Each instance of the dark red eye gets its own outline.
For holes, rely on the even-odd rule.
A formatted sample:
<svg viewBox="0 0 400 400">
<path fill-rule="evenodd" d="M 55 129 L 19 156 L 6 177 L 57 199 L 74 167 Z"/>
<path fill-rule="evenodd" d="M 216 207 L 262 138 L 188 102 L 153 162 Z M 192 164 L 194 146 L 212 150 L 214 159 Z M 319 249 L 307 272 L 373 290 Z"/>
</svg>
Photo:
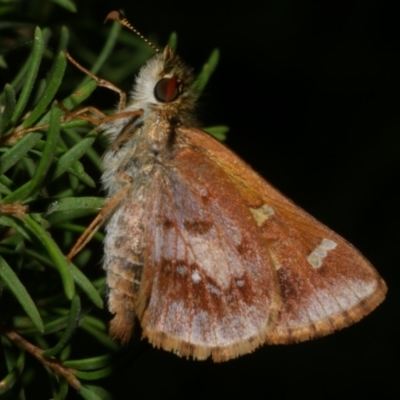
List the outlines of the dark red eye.
<svg viewBox="0 0 400 400">
<path fill-rule="evenodd" d="M 154 93 L 155 97 L 158 101 L 166 103 L 174 101 L 178 97 L 179 93 L 179 86 L 177 77 L 174 76 L 170 78 L 164 78 L 158 81 L 154 89 Z"/>
</svg>

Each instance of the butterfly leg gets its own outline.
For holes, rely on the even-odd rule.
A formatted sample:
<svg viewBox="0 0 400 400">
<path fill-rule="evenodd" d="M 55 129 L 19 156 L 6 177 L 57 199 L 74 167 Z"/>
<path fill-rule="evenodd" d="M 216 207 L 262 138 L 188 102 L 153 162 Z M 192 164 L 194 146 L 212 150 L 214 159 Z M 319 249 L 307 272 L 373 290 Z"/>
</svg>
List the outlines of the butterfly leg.
<svg viewBox="0 0 400 400">
<path fill-rule="evenodd" d="M 93 107 L 86 107 L 74 112 L 68 110 L 59 103 L 59 106 L 65 113 L 61 120 L 63 122 L 67 122 L 73 119 L 77 119 L 89 121 L 95 125 L 99 125 L 105 121 L 107 121 L 107 116 L 98 110 Z M 12 145 L 25 136 L 29 133 L 41 130 L 46 130 L 49 126 L 48 122 L 47 124 L 39 125 L 34 127 L 23 129 L 15 129 L 13 133 L 3 138 L 0 143 L 3 145 Z M 95 118 L 84 114 L 89 112 L 95 115 Z"/>
<path fill-rule="evenodd" d="M 61 106 L 61 107 L 65 112 L 64 120 L 67 121 L 71 119 L 78 119 L 88 121 L 94 125 L 98 126 L 104 123 L 111 122 L 121 118 L 131 117 L 135 117 L 139 116 L 143 114 L 143 110 L 139 110 L 117 113 L 119 114 L 107 115 L 103 113 L 103 112 L 92 106 L 88 106 L 73 112 L 70 111 Z"/>
<path fill-rule="evenodd" d="M 90 122 L 95 125 L 100 125 L 104 123 L 111 122 L 123 118 L 132 117 L 137 117 L 143 114 L 143 110 L 138 110 L 125 112 L 121 112 L 117 114 L 109 115 L 102 114 L 102 117 L 92 117 L 85 114 L 89 112 L 93 114 L 95 109 L 98 113 L 102 113 L 94 107 L 86 107 L 75 113 L 69 113 L 72 117 L 72 118 L 85 120 Z M 96 114 L 99 115 L 101 114 Z"/>
<path fill-rule="evenodd" d="M 67 261 L 70 262 L 75 255 L 80 252 L 85 245 L 91 240 L 94 235 L 100 228 L 105 221 L 108 216 L 114 211 L 119 204 L 121 200 L 125 195 L 130 188 L 132 181 L 131 177 L 123 173 L 118 173 L 120 180 L 127 183 L 111 198 L 109 200 L 96 217 L 79 238 L 72 248 L 67 256 Z"/>
<path fill-rule="evenodd" d="M 99 86 L 105 87 L 115 92 L 117 92 L 120 98 L 118 108 L 118 110 L 123 110 L 126 106 L 126 96 L 125 92 L 120 89 L 116 86 L 114 85 L 110 82 L 98 77 L 81 65 L 67 52 L 66 51 L 66 56 L 69 61 L 79 69 L 94 80 L 96 81 Z"/>
</svg>

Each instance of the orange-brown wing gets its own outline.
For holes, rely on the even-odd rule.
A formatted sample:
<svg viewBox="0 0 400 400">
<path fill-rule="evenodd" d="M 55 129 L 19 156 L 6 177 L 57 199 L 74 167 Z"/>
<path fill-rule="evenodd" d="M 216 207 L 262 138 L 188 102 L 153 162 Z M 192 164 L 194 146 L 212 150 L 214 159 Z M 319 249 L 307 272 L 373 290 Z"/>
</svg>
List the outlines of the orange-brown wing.
<svg viewBox="0 0 400 400">
<path fill-rule="evenodd" d="M 181 129 L 183 141 L 195 147 L 223 169 L 240 194 L 244 203 L 250 210 L 264 239 L 265 246 L 274 262 L 278 277 L 282 299 L 282 308 L 275 328 L 266 339 L 270 343 L 286 343 L 300 341 L 327 334 L 347 326 L 357 321 L 370 312 L 383 301 L 387 289 L 385 284 L 371 264 L 349 243 L 287 199 L 257 174 L 245 163 L 223 145 L 202 131 Z"/>
<path fill-rule="evenodd" d="M 201 359 L 211 356 L 214 361 L 223 361 L 250 352 L 264 342 L 275 325 L 280 303 L 276 272 L 254 219 L 238 193 L 225 173 L 214 163 L 192 148 L 187 148 L 180 151 L 169 165 L 160 168 L 153 178 L 146 204 L 146 231 L 145 236 L 146 248 L 137 314 L 143 329 L 143 335 L 154 345 L 183 355 Z"/>
</svg>

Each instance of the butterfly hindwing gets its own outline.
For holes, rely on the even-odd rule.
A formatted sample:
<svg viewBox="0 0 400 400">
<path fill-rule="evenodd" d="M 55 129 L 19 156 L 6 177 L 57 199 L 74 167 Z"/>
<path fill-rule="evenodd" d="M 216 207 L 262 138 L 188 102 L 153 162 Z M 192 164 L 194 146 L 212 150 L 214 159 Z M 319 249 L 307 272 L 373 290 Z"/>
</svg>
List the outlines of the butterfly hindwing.
<svg viewBox="0 0 400 400">
<path fill-rule="evenodd" d="M 185 148 L 176 155 L 171 166 L 165 165 L 154 175 L 147 208 L 149 226 L 146 235 L 147 251 L 142 281 L 151 283 L 148 288 L 143 287 L 140 295 L 147 299 L 143 315 L 139 315 L 145 336 L 155 345 L 184 355 L 202 359 L 211 355 L 215 361 L 221 361 L 249 352 L 264 342 L 275 323 L 280 304 L 276 273 L 271 259 L 265 248 L 254 219 L 224 172 L 194 149 Z"/>
</svg>

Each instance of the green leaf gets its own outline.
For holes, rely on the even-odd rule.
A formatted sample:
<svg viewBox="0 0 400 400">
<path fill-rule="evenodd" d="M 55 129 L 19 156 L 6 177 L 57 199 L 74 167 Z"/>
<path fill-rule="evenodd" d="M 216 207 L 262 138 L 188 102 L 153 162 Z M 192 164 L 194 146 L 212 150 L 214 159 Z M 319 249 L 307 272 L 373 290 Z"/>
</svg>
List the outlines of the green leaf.
<svg viewBox="0 0 400 400">
<path fill-rule="evenodd" d="M 17 189 L 10 195 L 6 197 L 4 201 L 7 202 L 21 201 L 27 199 L 32 194 L 41 189 L 42 184 L 50 167 L 57 145 L 60 129 L 60 118 L 62 113 L 61 109 L 53 105 L 51 110 L 50 123 L 47 133 L 47 136 L 44 149 L 41 157 L 33 176 L 31 180 Z"/>
<path fill-rule="evenodd" d="M 45 331 L 44 330 L 43 322 L 37 309 L 32 299 L 25 288 L 15 273 L 3 258 L 0 255 L 0 276 L 4 281 L 17 299 L 27 314 L 30 318 L 37 329 L 41 332 Z"/>
<path fill-rule="evenodd" d="M 104 63 L 110 55 L 116 43 L 119 33 L 123 27 L 115 21 L 112 26 L 109 34 L 101 52 L 97 58 L 96 62 L 91 66 L 90 71 L 95 75 L 96 75 Z M 87 75 L 81 82 L 80 86 L 92 79 Z"/>
<path fill-rule="evenodd" d="M 197 94 L 201 94 L 209 80 L 217 65 L 219 60 L 219 50 L 215 49 L 211 54 L 208 60 L 204 65 L 201 71 L 196 80 L 192 86 L 194 90 L 195 90 Z"/>
<path fill-rule="evenodd" d="M 66 50 L 69 39 L 69 32 L 67 27 L 66 26 L 62 26 L 61 31 L 58 49 L 57 48 L 57 53 L 62 52 L 60 51 L 65 51 L 65 48 Z"/>
<path fill-rule="evenodd" d="M 84 172 L 79 173 L 74 170 L 76 169 L 70 168 L 68 169 L 68 173 L 69 173 L 80 180 L 88 186 L 94 188 L 96 185 L 92 178 L 87 174 Z"/>
<path fill-rule="evenodd" d="M 52 333 L 59 332 L 64 329 L 67 325 L 68 316 L 63 316 L 55 319 L 52 319 L 51 321 L 44 324 L 44 334 L 47 335 Z M 34 328 L 26 325 L 20 326 L 17 323 L 15 324 L 21 334 L 28 335 L 37 335 L 38 331 Z"/>
<path fill-rule="evenodd" d="M 95 318 L 88 316 L 86 316 L 81 323 L 81 327 L 100 343 L 111 350 L 117 351 L 120 347 L 117 342 L 113 341 L 105 331 L 97 322 Z"/>
<path fill-rule="evenodd" d="M 84 388 L 91 391 L 91 395 L 95 395 L 102 400 L 111 400 L 115 399 L 115 397 L 109 393 L 109 392 L 102 388 L 98 386 L 90 385 L 84 385 Z M 81 391 L 80 394 L 82 395 Z"/>
<path fill-rule="evenodd" d="M 73 109 L 87 99 L 97 87 L 97 83 L 95 81 L 91 80 L 62 101 L 61 103 L 64 108 L 68 110 L 72 110 Z M 47 112 L 40 120 L 38 123 L 39 125 L 43 125 L 48 123 L 50 118 L 50 112 Z M 82 124 L 82 121 L 70 121 L 64 124 L 71 124 L 72 126 L 75 124 Z M 84 123 L 87 124 L 86 120 Z"/>
<path fill-rule="evenodd" d="M 219 140 L 222 141 L 226 140 L 226 135 L 229 130 L 229 127 L 221 125 L 222 126 L 216 126 L 203 128 L 204 131 L 210 134 L 215 137 Z"/>
<path fill-rule="evenodd" d="M 91 147 L 97 136 L 97 131 L 93 130 L 88 133 L 86 137 L 66 152 L 59 159 L 56 163 L 50 177 L 51 180 L 55 180 L 57 178 L 69 169 L 78 160 L 86 153 L 87 149 Z M 76 175 L 79 177 L 79 173 Z"/>
<path fill-rule="evenodd" d="M 75 295 L 71 302 L 71 308 L 70 312 L 68 316 L 68 320 L 66 328 L 63 333 L 58 343 L 54 347 L 43 352 L 43 356 L 50 357 L 54 356 L 62 350 L 66 346 L 69 341 L 71 337 L 75 332 L 79 322 L 79 318 L 81 309 L 81 305 L 79 296 Z"/>
<path fill-rule="evenodd" d="M 68 110 L 71 110 L 88 98 L 97 87 L 97 83 L 95 81 L 91 80 L 85 84 L 68 97 L 62 101 L 62 105 Z M 46 119 L 40 122 L 45 124 Z"/>
<path fill-rule="evenodd" d="M 69 385 L 67 381 L 65 379 L 61 378 L 60 380 L 59 378 L 59 389 L 58 393 L 54 396 L 53 400 L 62 400 L 66 399 L 68 395 Z"/>
<path fill-rule="evenodd" d="M 102 369 L 108 367 L 116 358 L 115 354 L 105 354 L 105 355 L 89 358 L 78 360 L 69 360 L 64 362 L 63 365 L 66 367 L 76 369 L 76 370 L 87 371 Z"/>
<path fill-rule="evenodd" d="M 103 400 L 103 398 L 98 395 L 91 390 L 91 389 L 84 386 L 82 386 L 79 391 L 79 394 L 86 400 Z"/>
<path fill-rule="evenodd" d="M 178 38 L 176 32 L 172 32 L 169 38 L 167 45 L 172 48 L 172 49 L 175 53 L 177 48 L 177 44 Z"/>
<path fill-rule="evenodd" d="M 98 380 L 106 377 L 111 375 L 115 370 L 114 364 L 110 366 L 103 369 L 89 372 L 77 371 L 76 372 L 76 376 L 81 379 L 88 380 Z"/>
<path fill-rule="evenodd" d="M 11 125 L 14 126 L 17 122 L 21 116 L 24 110 L 27 103 L 37 76 L 38 71 L 43 53 L 44 47 L 44 42 L 41 30 L 37 27 L 34 34 L 34 43 L 32 52 L 30 57 L 29 66 L 27 70 L 26 79 L 22 90 L 16 105 L 13 115 L 11 119 Z"/>
<path fill-rule="evenodd" d="M 46 144 L 41 158 L 33 176 L 31 181 L 31 185 L 29 189 L 29 195 L 40 189 L 42 183 L 45 179 L 48 170 L 49 170 L 57 145 L 59 137 L 60 127 L 60 118 L 62 114 L 62 110 L 53 104 L 50 116 L 50 123 L 49 128 L 47 132 Z"/>
<path fill-rule="evenodd" d="M 4 184 L 0 182 L 0 194 L 7 195 L 11 194 L 11 192 Z"/>
<path fill-rule="evenodd" d="M 46 87 L 42 96 L 39 102 L 27 119 L 23 122 L 22 127 L 25 128 L 29 127 L 39 118 L 50 103 L 53 99 L 62 81 L 66 67 L 66 59 L 64 51 L 61 51 L 56 59 L 49 77 Z"/>
<path fill-rule="evenodd" d="M 35 132 L 31 132 L 25 136 L 18 142 L 12 147 L 5 152 L 1 157 L 0 170 L 0 174 L 4 173 L 10 168 L 14 165 L 26 154 L 33 148 L 43 135 L 42 133 Z"/>
<path fill-rule="evenodd" d="M 60 212 L 56 212 L 52 214 L 45 218 L 53 225 L 59 225 L 64 222 L 66 221 L 70 221 L 76 219 L 95 214 L 97 214 L 98 211 L 96 209 L 84 208 L 80 209 L 77 209 L 68 211 Z M 80 231 L 81 234 L 84 229 Z"/>
<path fill-rule="evenodd" d="M 32 100 L 31 99 L 32 105 L 33 106 L 35 106 L 40 100 L 44 93 L 46 89 L 47 83 L 45 79 L 40 79 L 36 85 L 36 92 Z"/>
<path fill-rule="evenodd" d="M 11 87 L 16 88 L 20 87 L 22 80 L 23 82 L 24 77 L 27 73 L 30 67 L 30 63 L 31 57 L 28 57 L 28 58 L 23 66 L 18 72 L 18 73 L 14 79 L 12 81 L 10 85 Z M 3 93 L 0 94 L 0 101 L 2 101 L 5 95 L 6 95 L 4 91 Z"/>
<path fill-rule="evenodd" d="M 4 175 L 0 175 L 0 181 L 4 186 L 8 188 L 12 186 L 13 185 L 13 181 Z"/>
<path fill-rule="evenodd" d="M 95 306 L 99 308 L 103 308 L 103 301 L 97 290 L 86 276 L 72 263 L 70 263 L 70 270 L 75 282 L 80 288 L 88 297 L 95 305 Z"/>
<path fill-rule="evenodd" d="M 1 114 L 0 115 L 0 137 L 2 134 L 7 128 L 11 120 L 15 107 L 16 103 L 15 92 L 12 86 L 8 84 L 6 84 L 4 89 L 5 99 L 5 105 L 3 110 Z"/>
<path fill-rule="evenodd" d="M 50 204 L 47 211 L 47 215 L 58 212 L 69 212 L 77 210 L 92 210 L 94 209 L 98 211 L 104 206 L 105 199 L 100 197 L 70 197 L 56 200 Z"/>
<path fill-rule="evenodd" d="M 32 232 L 39 240 L 48 253 L 60 275 L 63 283 L 65 293 L 67 298 L 71 300 L 75 292 L 74 283 L 70 269 L 70 267 L 61 251 L 57 245 L 54 241 L 41 226 L 28 215 L 25 215 L 23 219 L 27 226 Z"/>
<path fill-rule="evenodd" d="M 93 148 L 89 147 L 85 153 L 87 157 L 96 167 L 100 172 L 101 170 L 101 158 L 99 155 Z M 78 143 L 82 140 L 82 137 L 74 130 L 70 129 L 66 131 L 66 134 L 73 142 Z"/>
<path fill-rule="evenodd" d="M 69 11 L 73 12 L 77 12 L 77 10 L 76 6 L 72 0 L 50 0 L 54 3 L 57 4 L 62 7 Z"/>
<path fill-rule="evenodd" d="M 20 379 L 21 373 L 23 369 L 25 361 L 25 350 L 21 349 L 20 349 L 18 358 L 15 364 L 9 372 L 3 379 L 2 377 L 0 388 L 0 395 L 5 393 L 10 390 L 19 379 Z"/>
<path fill-rule="evenodd" d="M 16 355 L 15 348 L 7 337 L 3 335 L 0 336 L 0 341 L 3 355 L 4 359 L 4 363 L 6 367 L 7 371 L 11 371 L 11 369 L 15 366 L 16 362 Z"/>
<path fill-rule="evenodd" d="M 7 68 L 7 64 L 5 60 L 3 55 L 0 55 L 0 68 L 4 68 L 3 69 Z"/>
<path fill-rule="evenodd" d="M 11 217 L 6 215 L 0 217 L 0 225 L 5 226 L 11 227 L 12 228 L 17 232 L 24 238 L 27 240 L 30 240 L 30 237 L 25 227 L 20 219 Z"/>
</svg>

